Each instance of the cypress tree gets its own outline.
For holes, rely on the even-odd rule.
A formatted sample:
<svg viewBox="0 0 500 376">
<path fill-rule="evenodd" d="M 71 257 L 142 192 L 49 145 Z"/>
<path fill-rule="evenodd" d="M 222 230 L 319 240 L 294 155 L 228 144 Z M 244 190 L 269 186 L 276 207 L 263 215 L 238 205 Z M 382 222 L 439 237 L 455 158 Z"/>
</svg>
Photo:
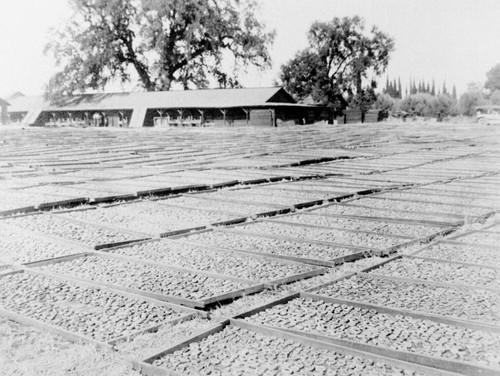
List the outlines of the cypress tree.
<svg viewBox="0 0 500 376">
<path fill-rule="evenodd" d="M 444 95 L 448 95 L 447 89 L 446 88 L 446 84 L 444 80 L 443 84 L 443 88 L 442 93 Z"/>
<path fill-rule="evenodd" d="M 400 77 L 398 77 L 398 98 L 402 99 L 402 89 Z"/>
<path fill-rule="evenodd" d="M 411 93 L 412 95 L 417 93 L 417 88 L 415 83 L 415 79 L 413 79 L 412 87 L 411 89 Z"/>
<path fill-rule="evenodd" d="M 432 82 L 432 87 L 430 92 L 431 94 L 431 95 L 435 96 L 436 94 L 435 87 L 435 83 L 434 78 Z"/>
</svg>

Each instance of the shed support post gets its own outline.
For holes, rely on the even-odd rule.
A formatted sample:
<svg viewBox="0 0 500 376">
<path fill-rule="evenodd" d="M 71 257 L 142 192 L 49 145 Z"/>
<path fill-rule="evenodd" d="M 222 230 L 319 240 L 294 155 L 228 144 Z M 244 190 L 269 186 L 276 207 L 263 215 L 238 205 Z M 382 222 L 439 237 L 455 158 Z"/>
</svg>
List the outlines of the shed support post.
<svg viewBox="0 0 500 376">
<path fill-rule="evenodd" d="M 204 126 L 204 115 L 205 111 L 203 110 L 198 109 L 198 111 L 200 114 L 200 125 L 203 126 Z"/>
<path fill-rule="evenodd" d="M 220 110 L 223 115 L 223 123 L 225 126 L 226 122 L 226 116 L 227 110 L 221 109 Z"/>
<path fill-rule="evenodd" d="M 159 125 L 162 126 L 163 124 L 163 110 L 159 110 L 157 109 L 156 111 L 160 117 Z M 158 125 L 154 123 L 154 126 Z M 153 121 L 155 120 L 154 118 Z"/>
<path fill-rule="evenodd" d="M 248 127 L 249 123 L 249 110 L 248 110 L 244 108 L 242 108 L 245 113 L 246 120 L 246 124 Z"/>
<path fill-rule="evenodd" d="M 183 126 L 183 110 L 181 109 L 182 110 L 177 110 L 179 114 L 180 121 L 179 125 L 180 123 L 180 126 Z"/>
</svg>

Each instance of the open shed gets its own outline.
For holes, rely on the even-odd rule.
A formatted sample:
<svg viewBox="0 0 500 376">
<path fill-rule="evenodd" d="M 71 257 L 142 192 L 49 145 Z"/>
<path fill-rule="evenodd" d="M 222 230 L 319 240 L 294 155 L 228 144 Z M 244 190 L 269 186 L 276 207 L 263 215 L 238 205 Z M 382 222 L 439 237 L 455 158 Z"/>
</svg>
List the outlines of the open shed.
<svg viewBox="0 0 500 376">
<path fill-rule="evenodd" d="M 14 98 L 9 112 L 15 119 L 22 117 L 22 122 L 39 126 L 58 126 L 62 125 L 85 126 L 146 127 L 161 126 L 275 126 L 301 124 L 308 124 L 321 120 L 328 120 L 329 116 L 324 107 L 297 103 L 282 87 L 266 88 L 218 89 L 174 91 L 87 94 L 69 97 L 63 104 L 53 105 L 45 101 L 42 96 L 31 97 L 21 96 Z"/>
</svg>

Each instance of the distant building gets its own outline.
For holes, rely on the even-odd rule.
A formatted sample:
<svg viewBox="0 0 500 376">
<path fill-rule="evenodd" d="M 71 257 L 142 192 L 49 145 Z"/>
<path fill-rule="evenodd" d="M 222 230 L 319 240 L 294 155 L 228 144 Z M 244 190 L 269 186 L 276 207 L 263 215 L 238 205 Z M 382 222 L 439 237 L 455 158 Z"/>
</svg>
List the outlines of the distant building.
<svg viewBox="0 0 500 376">
<path fill-rule="evenodd" d="M 0 124 L 7 124 L 9 120 L 8 111 L 9 102 L 1 98 L 0 99 Z"/>
<path fill-rule="evenodd" d="M 72 96 L 62 105 L 55 106 L 48 103 L 40 96 L 29 96 L 17 95 L 10 100 L 11 104 L 9 112 L 12 121 L 20 121 L 27 124 L 39 126 L 56 126 L 60 125 L 81 126 L 145 127 L 160 126 L 244 126 L 248 125 L 259 126 L 276 126 L 313 123 L 322 120 L 329 120 L 328 111 L 322 106 L 298 104 L 283 88 L 274 87 L 270 88 L 218 89 L 175 91 L 90 94 Z"/>
</svg>

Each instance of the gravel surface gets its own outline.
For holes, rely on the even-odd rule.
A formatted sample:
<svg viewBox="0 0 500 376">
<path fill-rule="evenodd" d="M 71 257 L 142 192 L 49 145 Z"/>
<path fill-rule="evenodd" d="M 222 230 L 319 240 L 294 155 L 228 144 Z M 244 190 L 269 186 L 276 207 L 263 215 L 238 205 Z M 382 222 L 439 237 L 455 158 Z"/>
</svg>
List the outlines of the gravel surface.
<svg viewBox="0 0 500 376">
<path fill-rule="evenodd" d="M 30 206 L 36 206 L 43 203 L 55 202 L 75 198 L 77 195 L 65 196 L 56 196 L 52 195 L 35 193 L 31 192 L 25 192 L 18 190 L 2 190 L 0 193 L 2 195 L 2 199 L 0 202 L 0 210 L 9 210 L 14 208 Z"/>
<path fill-rule="evenodd" d="M 132 231 L 139 231 L 152 234 L 200 226 L 204 226 L 209 224 L 239 218 L 239 215 L 235 215 L 196 210 L 185 209 L 165 206 L 151 201 L 141 201 L 121 205 L 106 207 L 100 207 L 95 210 L 81 211 L 74 211 L 61 214 L 66 217 L 82 220 L 91 223 L 99 223 L 106 224 Z"/>
<path fill-rule="evenodd" d="M 274 197 L 282 197 L 290 199 L 299 200 L 302 202 L 314 201 L 324 199 L 330 196 L 327 192 L 310 192 L 306 190 L 303 191 L 299 190 L 292 190 L 284 188 L 282 189 L 255 186 L 247 190 L 242 190 L 244 193 L 262 195 Z"/>
<path fill-rule="evenodd" d="M 405 242 L 411 239 L 401 239 L 379 234 L 370 234 L 358 232 L 349 232 L 341 230 L 329 229 L 323 229 L 308 227 L 297 225 L 289 225 L 267 221 L 265 222 L 255 222 L 250 224 L 234 227 L 238 230 L 255 232 L 260 233 L 266 233 L 276 235 L 293 237 L 303 239 L 317 240 L 357 246 L 370 247 L 381 249 L 391 247 Z"/>
<path fill-rule="evenodd" d="M 292 194 L 295 192 L 300 193 L 306 193 L 310 190 L 310 194 L 315 196 L 319 196 L 323 198 L 333 197 L 346 194 L 353 193 L 356 191 L 363 189 L 363 187 L 343 186 L 340 183 L 339 186 L 320 184 L 304 184 L 302 181 L 301 184 L 290 182 L 292 183 L 281 183 L 278 185 L 269 185 L 264 188 L 268 191 L 270 190 L 275 191 L 275 190 L 289 192 Z"/>
<path fill-rule="evenodd" d="M 394 183 L 385 181 L 377 181 L 376 179 L 370 180 L 368 175 L 362 179 L 351 177 L 344 178 L 344 177 L 327 178 L 319 181 L 322 183 L 336 185 L 339 183 L 348 184 L 352 184 L 356 186 L 361 186 L 364 188 L 382 187 L 386 187 L 394 185 Z"/>
<path fill-rule="evenodd" d="M 0 288 L 0 307 L 37 320 L 101 341 L 107 341 L 114 337 L 131 333 L 181 316 L 181 312 L 176 312 L 170 308 L 122 296 L 118 294 L 95 288 L 83 287 L 67 282 L 62 282 L 51 278 L 23 273 L 1 277 L 2 290 Z"/>
<path fill-rule="evenodd" d="M 237 327 L 230 326 L 218 332 L 154 361 L 153 365 L 192 375 L 226 375 L 230 376 L 245 375 L 343 375 L 349 374 L 384 375 L 415 375 L 420 374 L 363 358 L 340 354 L 325 349 L 321 349 L 272 336 L 253 332 Z"/>
<path fill-rule="evenodd" d="M 500 233 L 500 224 L 494 224 L 494 225 L 485 229 L 487 231 L 495 232 Z"/>
<path fill-rule="evenodd" d="M 328 261 L 340 257 L 346 256 L 356 252 L 356 250 L 346 248 L 322 245 L 308 243 L 296 242 L 289 240 L 274 239 L 248 235 L 244 235 L 214 231 L 190 235 L 184 239 L 196 243 L 214 245 L 230 249 L 246 250 L 256 252 L 295 257 L 314 259 Z"/>
<path fill-rule="evenodd" d="M 0 318 L 0 367 L 2 375 L 21 376 L 43 375 L 60 376 L 69 374 L 82 376 L 91 375 L 122 376 L 140 376 L 139 372 L 133 371 L 126 362 L 127 354 L 103 348 L 89 343 L 75 343 L 65 339 L 58 335 L 52 334 L 45 331 L 9 320 Z"/>
<path fill-rule="evenodd" d="M 164 240 L 145 243 L 117 249 L 111 251 L 111 252 L 127 256 L 137 257 L 170 265 L 175 265 L 196 270 L 206 271 L 263 282 L 279 279 L 314 270 L 315 268 L 309 265 L 303 264 L 290 264 L 277 260 L 265 259 L 228 251 L 221 251 L 200 246 L 189 245 L 165 239 Z"/>
<path fill-rule="evenodd" d="M 29 230 L 40 232 L 49 235 L 54 235 L 66 239 L 78 242 L 85 245 L 94 246 L 100 244 L 105 244 L 131 240 L 139 238 L 136 236 L 112 230 L 74 222 L 64 220 L 64 218 L 42 214 L 40 215 L 35 215 L 4 219 L 5 223 Z"/>
<path fill-rule="evenodd" d="M 470 197 L 460 197 L 451 195 L 447 196 L 443 195 L 435 196 L 437 195 L 431 193 L 427 194 L 419 194 L 415 193 L 411 190 L 407 191 L 401 192 L 391 192 L 378 195 L 376 197 L 384 197 L 394 199 L 398 199 L 413 200 L 456 205 L 472 205 L 489 207 L 500 204 L 500 198 L 496 199 L 492 198 Z"/>
<path fill-rule="evenodd" d="M 383 275 L 427 280 L 432 281 L 453 283 L 471 286 L 494 288 L 500 290 L 500 273 L 494 269 L 456 264 L 452 263 L 430 261 L 421 259 L 403 258 L 386 263 L 372 272 Z"/>
<path fill-rule="evenodd" d="M 458 215 L 474 215 L 479 216 L 484 215 L 492 211 L 494 209 L 487 209 L 472 207 L 465 207 L 443 204 L 438 204 L 422 203 L 391 200 L 382 200 L 365 197 L 355 202 L 359 204 L 378 208 L 402 210 L 426 212 L 446 213 Z"/>
<path fill-rule="evenodd" d="M 467 181 L 457 182 L 453 182 L 437 186 L 436 187 L 432 186 L 432 188 L 436 188 L 440 190 L 454 190 L 464 192 L 484 192 L 484 194 L 497 194 L 498 190 L 494 186 L 490 185 L 484 185 L 473 184 Z"/>
<path fill-rule="evenodd" d="M 374 187 L 375 185 L 368 182 L 355 182 L 335 180 L 321 179 L 317 179 L 319 180 L 303 181 L 291 183 L 291 187 L 298 187 L 302 189 L 310 189 L 314 190 L 318 189 L 323 190 L 340 191 L 344 191 L 352 192 L 369 189 Z"/>
<path fill-rule="evenodd" d="M 98 197 L 106 195 L 110 195 L 131 194 L 135 193 L 138 189 L 134 189 L 134 187 L 129 186 L 125 185 L 121 185 L 108 181 L 92 181 L 88 182 L 79 184 L 75 184 L 73 187 L 86 190 L 94 190 L 98 196 Z"/>
<path fill-rule="evenodd" d="M 392 222 L 386 222 L 379 220 L 365 220 L 346 217 L 332 217 L 316 215 L 298 214 L 292 215 L 281 218 L 285 221 L 314 225 L 340 228 L 352 230 L 372 231 L 383 234 L 408 236 L 414 238 L 418 238 L 425 237 L 444 229 L 443 227 L 415 224 L 396 223 Z"/>
<path fill-rule="evenodd" d="M 481 245 L 483 244 L 487 245 L 498 246 L 500 243 L 500 233 L 486 232 L 482 232 L 478 231 L 473 233 L 468 234 L 452 239 L 452 240 L 461 242 L 466 243 Z"/>
<path fill-rule="evenodd" d="M 234 190 L 230 191 L 230 190 L 223 189 L 213 193 L 206 193 L 207 197 L 211 197 L 224 198 L 230 200 L 237 200 L 261 204 L 265 204 L 278 205 L 289 207 L 295 204 L 319 199 L 321 199 L 317 197 L 310 200 L 297 197 L 285 197 L 282 195 L 250 194 L 246 192 L 248 190 Z"/>
<path fill-rule="evenodd" d="M 36 206 L 42 203 L 50 202 L 59 201 L 66 199 L 66 197 L 58 197 L 54 196 L 40 195 L 29 193 L 19 193 L 19 191 L 1 190 L 0 194 L 2 198 L 0 201 L 0 211 L 6 211 L 21 208 L 32 206 Z"/>
<path fill-rule="evenodd" d="M 370 203 L 365 203 L 361 206 L 362 202 L 358 200 L 351 202 L 347 205 L 330 205 L 326 207 L 316 209 L 314 213 L 321 214 L 350 215 L 357 216 L 365 216 L 385 218 L 403 219 L 416 220 L 414 221 L 423 220 L 450 223 L 458 221 L 458 219 L 443 215 L 424 213 L 413 213 L 409 211 L 380 210 L 374 207 L 362 207 L 370 205 Z"/>
<path fill-rule="evenodd" d="M 61 256 L 73 254 L 81 252 L 79 249 L 57 243 L 46 238 L 30 236 L 28 233 L 21 233 L 2 227 L 0 222 L 0 260 L 4 260 L 9 263 L 25 263 Z"/>
<path fill-rule="evenodd" d="M 489 366 L 500 366 L 500 335 L 442 324 L 427 320 L 423 320 L 381 313 L 375 311 L 347 305 L 343 305 L 301 298 L 297 298 L 285 304 L 272 307 L 263 312 L 258 313 L 246 319 L 251 322 L 275 327 L 299 330 L 304 332 L 311 333 L 403 351 L 453 360 L 457 360 Z"/>
<path fill-rule="evenodd" d="M 421 190 L 422 193 L 432 194 L 434 193 L 440 196 L 444 195 L 457 196 L 463 196 L 472 198 L 487 199 L 496 200 L 498 192 L 490 191 L 490 192 L 476 188 L 467 187 L 462 185 L 463 186 L 453 186 L 449 184 L 443 185 L 439 185 L 434 184 L 423 187 Z"/>
<path fill-rule="evenodd" d="M 75 185 L 42 185 L 44 186 L 39 186 L 27 188 L 22 190 L 21 192 L 31 193 L 48 194 L 58 195 L 70 197 L 79 197 L 92 198 L 107 195 L 111 195 L 111 192 L 106 193 L 93 190 L 83 189 Z"/>
<path fill-rule="evenodd" d="M 466 320 L 488 322 L 498 325 L 500 321 L 500 294 L 478 289 L 439 287 L 430 285 L 371 278 L 366 276 L 355 276 L 314 291 L 314 293 L 339 298 L 386 306 L 393 308 L 417 311 Z"/>
<path fill-rule="evenodd" d="M 195 300 L 208 298 L 249 287 L 245 284 L 197 274 L 163 269 L 145 265 L 99 257 L 90 256 L 76 259 L 70 261 L 43 266 L 39 268 L 54 273 L 59 273 L 94 281 L 102 282 L 149 292 Z"/>
<path fill-rule="evenodd" d="M 500 233 L 500 223 L 495 223 L 491 226 L 489 226 L 483 230 L 488 231 Z M 497 220 L 498 222 L 498 219 Z"/>
<path fill-rule="evenodd" d="M 465 262 L 488 265 L 489 266 L 494 266 L 500 268 L 500 252 L 496 249 L 464 244 L 464 245 L 444 243 L 438 243 L 431 246 L 418 254 L 418 256 L 442 259 L 447 260 Z"/>
<path fill-rule="evenodd" d="M 277 210 L 271 206 L 261 205 L 258 204 L 252 205 L 212 200 L 206 200 L 202 198 L 195 198 L 198 197 L 203 197 L 205 194 L 198 194 L 193 197 L 185 196 L 179 197 L 158 201 L 156 202 L 161 203 L 185 206 L 201 209 L 212 210 L 220 210 L 235 213 L 241 213 L 242 216 L 250 216 L 259 213 Z"/>
</svg>

